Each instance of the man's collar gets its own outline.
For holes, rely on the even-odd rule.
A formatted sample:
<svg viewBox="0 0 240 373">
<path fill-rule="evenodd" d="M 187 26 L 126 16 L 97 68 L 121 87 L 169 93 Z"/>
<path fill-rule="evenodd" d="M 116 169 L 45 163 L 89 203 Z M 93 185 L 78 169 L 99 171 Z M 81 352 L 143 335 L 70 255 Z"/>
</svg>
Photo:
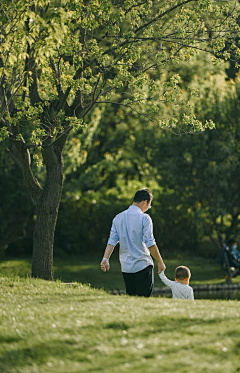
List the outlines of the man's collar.
<svg viewBox="0 0 240 373">
<path fill-rule="evenodd" d="M 143 212 L 140 207 L 139 207 L 135 205 L 131 205 L 129 208 L 130 209 L 134 209 L 136 212 L 143 213 Z"/>
</svg>

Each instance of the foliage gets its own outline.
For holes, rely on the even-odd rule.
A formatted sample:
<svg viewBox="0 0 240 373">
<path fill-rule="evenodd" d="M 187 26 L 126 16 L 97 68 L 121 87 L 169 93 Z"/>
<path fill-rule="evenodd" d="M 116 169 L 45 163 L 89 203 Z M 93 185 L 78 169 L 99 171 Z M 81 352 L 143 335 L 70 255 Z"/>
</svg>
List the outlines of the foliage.
<svg viewBox="0 0 240 373">
<path fill-rule="evenodd" d="M 93 132 L 93 137 L 90 146 L 85 146 L 79 134 L 79 140 L 86 155 L 86 161 L 73 173 L 67 175 L 57 230 L 57 246 L 72 240 L 72 250 L 81 251 L 85 247 L 92 250 L 99 245 L 105 246 L 113 216 L 130 205 L 134 191 L 143 186 L 148 186 L 154 193 L 153 206 L 150 213 L 154 221 L 154 233 L 161 250 L 170 250 L 175 249 L 201 253 L 201 255 L 215 257 L 219 255 L 219 238 L 228 240 L 230 236 L 238 237 L 239 227 L 239 207 L 237 190 L 239 183 L 238 171 L 239 159 L 238 145 L 239 109 L 239 80 L 228 80 L 225 71 L 227 64 L 214 65 L 211 57 L 200 55 L 186 63 L 179 64 L 178 71 L 180 78 L 182 94 L 186 94 L 188 88 L 197 91 L 198 95 L 192 96 L 188 103 L 202 122 L 211 116 L 216 124 L 216 129 L 199 134 L 182 134 L 178 137 L 174 130 L 161 130 L 158 125 L 130 112 L 130 108 L 106 108 L 98 125 Z M 206 235 L 212 239 L 211 249 L 207 249 L 208 244 L 204 242 Z M 164 109 L 167 113 L 170 108 L 166 105 Z"/>
<path fill-rule="evenodd" d="M 29 202 L 29 198 L 23 185 L 21 172 L 13 160 L 6 152 L 0 150 L 0 215 L 1 226 L 0 229 L 0 258 L 3 259 L 7 250 L 9 255 L 10 251 L 8 247 L 12 247 L 14 255 L 24 254 L 26 254 L 28 248 L 32 246 L 31 238 L 32 232 L 34 210 Z"/>
<path fill-rule="evenodd" d="M 159 67 L 164 68 L 170 64 L 175 64 L 188 59 L 198 50 L 203 49 L 218 57 L 229 58 L 227 47 L 239 30 L 236 20 L 238 13 L 238 6 L 230 2 L 220 5 L 214 1 L 200 0 L 202 1 L 171 2 L 145 1 L 139 5 L 130 0 L 120 3 L 108 0 L 84 2 L 80 0 L 70 1 L 27 1 L 19 0 L 13 4 L 6 1 L 1 2 L 1 85 L 2 107 L 1 121 L 2 125 L 1 139 L 9 138 L 24 144 L 24 148 L 34 148 L 36 152 L 33 158 L 41 164 L 40 149 L 50 146 L 72 130 L 82 128 L 82 119 L 94 105 L 104 102 L 121 104 L 130 107 L 136 111 L 144 112 L 144 101 L 148 101 L 148 109 L 156 118 L 161 111 L 163 102 L 176 103 L 180 94 L 178 76 L 173 76 L 161 86 L 156 81 Z M 160 126 L 176 127 L 178 123 L 187 128 L 192 127 L 197 131 L 202 130 L 203 126 L 186 107 L 180 122 L 172 122 L 173 118 L 159 121 Z M 231 43 L 231 51 L 237 59 L 239 52 L 238 45 Z M 122 94 L 123 102 L 118 101 L 116 94 Z"/>
<path fill-rule="evenodd" d="M 173 190 L 178 200 L 178 209 L 186 211 L 195 222 L 199 238 L 207 235 L 220 243 L 222 239 L 228 241 L 231 236 L 238 237 L 239 233 L 239 202 L 237 193 L 239 182 L 239 147 L 238 143 L 239 131 L 239 79 L 227 81 L 225 76 L 218 75 L 210 77 L 201 87 L 201 99 L 197 99 L 196 110 L 203 117 L 210 112 L 216 125 L 216 131 L 208 131 L 198 136 L 194 136 L 190 139 L 185 136 L 168 139 L 160 139 L 158 154 L 154 157 L 154 163 L 158 169 L 161 176 L 160 185 Z M 164 163 L 157 162 L 164 157 Z"/>
</svg>

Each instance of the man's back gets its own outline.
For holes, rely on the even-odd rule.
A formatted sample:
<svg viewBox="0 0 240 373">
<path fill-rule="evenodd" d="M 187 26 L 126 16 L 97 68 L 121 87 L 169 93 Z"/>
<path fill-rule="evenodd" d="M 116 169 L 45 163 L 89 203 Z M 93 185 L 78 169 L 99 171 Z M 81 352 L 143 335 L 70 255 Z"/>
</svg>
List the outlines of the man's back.
<svg viewBox="0 0 240 373">
<path fill-rule="evenodd" d="M 152 220 L 148 214 L 143 213 L 139 207 L 131 205 L 128 209 L 119 214 L 114 218 L 108 244 L 115 246 L 119 241 L 120 247 L 119 254 L 122 270 L 121 272 L 134 273 L 142 270 L 149 265 L 154 265 L 150 254 L 149 247 L 155 244 L 155 240 L 153 236 Z"/>
</svg>

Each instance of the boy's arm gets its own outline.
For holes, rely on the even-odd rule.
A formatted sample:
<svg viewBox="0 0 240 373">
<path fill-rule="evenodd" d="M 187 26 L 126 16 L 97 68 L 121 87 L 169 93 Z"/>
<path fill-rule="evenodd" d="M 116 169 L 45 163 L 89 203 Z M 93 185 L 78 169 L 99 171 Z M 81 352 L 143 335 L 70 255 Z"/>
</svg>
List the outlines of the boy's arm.
<svg viewBox="0 0 240 373">
<path fill-rule="evenodd" d="M 160 278 L 165 285 L 171 288 L 174 283 L 174 281 L 169 280 L 165 275 L 163 271 L 159 274 L 159 276 Z"/>
</svg>

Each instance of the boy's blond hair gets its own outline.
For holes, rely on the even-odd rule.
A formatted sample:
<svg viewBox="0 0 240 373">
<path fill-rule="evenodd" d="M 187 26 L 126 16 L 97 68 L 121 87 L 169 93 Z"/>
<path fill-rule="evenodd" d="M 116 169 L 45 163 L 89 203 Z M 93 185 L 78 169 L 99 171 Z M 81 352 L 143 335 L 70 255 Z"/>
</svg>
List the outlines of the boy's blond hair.
<svg viewBox="0 0 240 373">
<path fill-rule="evenodd" d="M 183 279 L 189 278 L 191 277 L 191 273 L 189 268 L 185 266 L 178 266 L 175 271 L 175 278 L 179 280 L 185 280 Z"/>
</svg>

